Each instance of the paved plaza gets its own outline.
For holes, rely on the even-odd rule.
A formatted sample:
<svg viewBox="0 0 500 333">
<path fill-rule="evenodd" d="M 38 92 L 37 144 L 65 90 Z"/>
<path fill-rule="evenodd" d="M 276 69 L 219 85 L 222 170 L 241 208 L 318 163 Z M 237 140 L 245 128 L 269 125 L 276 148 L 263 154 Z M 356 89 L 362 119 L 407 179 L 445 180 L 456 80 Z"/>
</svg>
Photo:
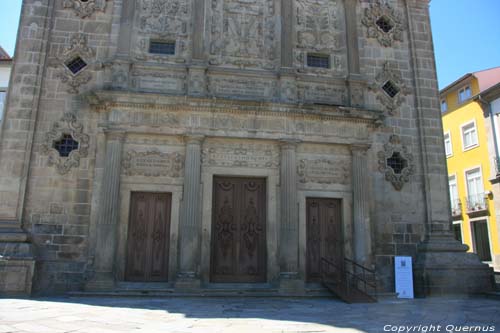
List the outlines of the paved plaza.
<svg viewBox="0 0 500 333">
<path fill-rule="evenodd" d="M 51 333 L 68 332 L 110 333 L 133 332 L 164 333 L 191 332 L 208 333 L 231 332 L 243 333 L 286 332 L 381 332 L 387 331 L 398 332 L 500 332 L 500 301 L 483 298 L 433 298 L 410 300 L 383 300 L 376 304 L 360 304 L 350 305 L 331 298 L 67 298 L 41 298 L 28 300 L 18 299 L 0 299 L 0 333 L 21 332 Z M 477 331 L 477 326 L 481 326 L 481 330 Z"/>
</svg>

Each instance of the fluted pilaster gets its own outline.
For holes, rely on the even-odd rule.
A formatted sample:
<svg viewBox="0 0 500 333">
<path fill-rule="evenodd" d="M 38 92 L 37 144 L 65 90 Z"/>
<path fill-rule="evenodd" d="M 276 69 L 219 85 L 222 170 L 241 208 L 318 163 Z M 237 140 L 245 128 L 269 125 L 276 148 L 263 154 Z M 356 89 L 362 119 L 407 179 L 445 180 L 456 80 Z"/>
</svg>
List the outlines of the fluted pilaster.
<svg viewBox="0 0 500 333">
<path fill-rule="evenodd" d="M 367 170 L 368 163 L 366 154 L 370 146 L 364 145 L 355 145 L 351 146 L 352 158 L 352 180 L 353 202 L 353 210 L 354 248 L 355 259 L 358 263 L 363 264 L 369 263 L 371 254 L 371 231 L 369 207 L 368 175 Z"/>
<path fill-rule="evenodd" d="M 179 230 L 180 254 L 180 271 L 179 276 L 182 278 L 193 278 L 197 276 L 200 258 L 201 215 L 201 148 L 204 137 L 196 135 L 185 136 L 186 146 L 186 152 L 183 199 L 181 205 L 180 226 Z"/>
<path fill-rule="evenodd" d="M 282 277 L 287 278 L 293 278 L 297 275 L 298 269 L 298 252 L 299 248 L 298 225 L 298 211 L 297 188 L 297 162 L 296 153 L 298 141 L 294 140 L 283 140 L 281 144 L 281 166 L 280 173 L 281 203 L 280 247 L 280 269 Z"/>
</svg>

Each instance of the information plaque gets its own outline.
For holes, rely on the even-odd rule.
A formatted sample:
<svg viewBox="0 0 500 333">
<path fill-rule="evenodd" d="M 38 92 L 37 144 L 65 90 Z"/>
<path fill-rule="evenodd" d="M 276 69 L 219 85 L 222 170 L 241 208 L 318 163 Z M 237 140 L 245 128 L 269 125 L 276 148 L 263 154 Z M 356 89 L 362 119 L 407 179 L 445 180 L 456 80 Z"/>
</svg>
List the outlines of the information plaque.
<svg viewBox="0 0 500 333">
<path fill-rule="evenodd" d="M 402 256 L 395 256 L 395 285 L 396 293 L 398 298 L 414 298 L 413 280 L 412 257 Z"/>
</svg>

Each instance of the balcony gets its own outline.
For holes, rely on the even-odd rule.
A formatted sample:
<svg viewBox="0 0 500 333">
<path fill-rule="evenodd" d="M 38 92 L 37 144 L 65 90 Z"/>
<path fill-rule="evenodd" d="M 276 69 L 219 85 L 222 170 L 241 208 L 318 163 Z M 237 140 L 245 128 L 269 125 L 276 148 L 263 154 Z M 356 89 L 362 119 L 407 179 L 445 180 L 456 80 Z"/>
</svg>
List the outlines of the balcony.
<svg viewBox="0 0 500 333">
<path fill-rule="evenodd" d="M 486 194 L 482 193 L 480 194 L 468 196 L 466 200 L 467 202 L 467 214 L 470 215 L 486 215 L 488 212 L 488 199 Z"/>
<path fill-rule="evenodd" d="M 462 215 L 462 204 L 460 199 L 455 199 L 457 200 L 452 200 L 451 205 L 451 214 L 454 220 L 455 219 L 461 219 Z"/>
</svg>

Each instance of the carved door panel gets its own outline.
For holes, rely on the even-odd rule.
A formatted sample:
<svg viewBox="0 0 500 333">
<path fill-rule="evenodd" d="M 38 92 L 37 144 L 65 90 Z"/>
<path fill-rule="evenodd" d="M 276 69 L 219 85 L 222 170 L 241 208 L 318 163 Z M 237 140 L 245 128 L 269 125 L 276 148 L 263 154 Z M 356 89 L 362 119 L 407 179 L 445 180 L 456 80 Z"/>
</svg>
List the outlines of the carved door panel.
<svg viewBox="0 0 500 333">
<path fill-rule="evenodd" d="M 128 231 L 127 250 L 126 281 L 155 282 L 168 281 L 168 269 L 170 226 L 171 194 L 161 193 L 153 193 L 133 192 L 131 198 L 131 203 L 129 227 Z"/>
<path fill-rule="evenodd" d="M 320 282 L 320 272 L 321 258 L 325 258 L 339 265 L 342 263 L 343 253 L 343 242 L 341 222 L 341 201 L 337 199 L 324 199 L 308 198 L 306 202 L 306 235 L 307 239 L 306 262 L 307 282 Z"/>
<path fill-rule="evenodd" d="M 266 218 L 266 184 L 264 179 L 227 178 L 215 177 L 214 180 L 211 265 L 211 282 L 231 282 L 235 283 L 254 282 L 266 282 L 266 228 L 265 224 Z"/>
</svg>

